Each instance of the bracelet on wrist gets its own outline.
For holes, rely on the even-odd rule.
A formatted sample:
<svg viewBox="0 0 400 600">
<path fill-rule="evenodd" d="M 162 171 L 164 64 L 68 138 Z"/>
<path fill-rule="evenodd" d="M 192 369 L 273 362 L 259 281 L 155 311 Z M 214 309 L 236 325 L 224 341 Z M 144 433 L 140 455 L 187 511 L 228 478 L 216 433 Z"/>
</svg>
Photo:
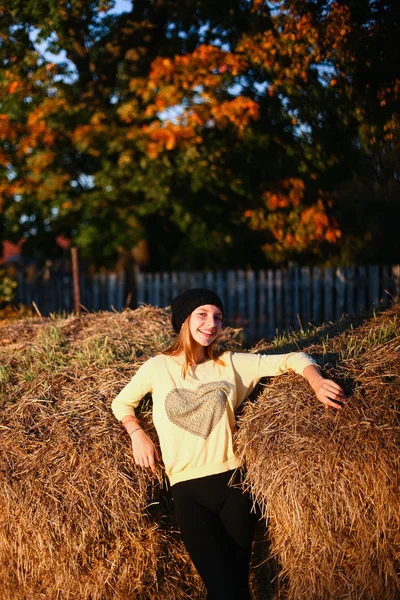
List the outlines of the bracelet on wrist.
<svg viewBox="0 0 400 600">
<path fill-rule="evenodd" d="M 137 431 L 142 429 L 143 428 L 139 427 L 135 429 L 129 433 L 129 437 L 130 436 Z"/>
<path fill-rule="evenodd" d="M 136 424 L 139 424 L 139 421 L 137 417 L 132 415 L 130 415 L 125 421 L 123 424 L 121 420 L 121 424 L 123 428 L 124 426 L 125 430 L 129 424 L 133 422 Z"/>
<path fill-rule="evenodd" d="M 309 382 L 309 383 L 312 388 L 313 383 L 319 379 L 323 379 L 325 378 L 321 376 L 323 375 L 319 375 L 315 377 Z"/>
</svg>

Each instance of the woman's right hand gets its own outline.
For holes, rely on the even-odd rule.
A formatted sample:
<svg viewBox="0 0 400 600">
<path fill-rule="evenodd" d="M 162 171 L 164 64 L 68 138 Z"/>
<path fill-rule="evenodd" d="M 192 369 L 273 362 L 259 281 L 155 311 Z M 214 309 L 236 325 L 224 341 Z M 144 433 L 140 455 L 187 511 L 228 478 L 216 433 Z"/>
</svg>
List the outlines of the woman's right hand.
<svg viewBox="0 0 400 600">
<path fill-rule="evenodd" d="M 144 468 L 150 467 L 153 473 L 156 473 L 156 462 L 160 460 L 157 450 L 154 444 L 147 434 L 142 429 L 138 429 L 130 434 L 134 459 L 136 464 Z"/>
</svg>

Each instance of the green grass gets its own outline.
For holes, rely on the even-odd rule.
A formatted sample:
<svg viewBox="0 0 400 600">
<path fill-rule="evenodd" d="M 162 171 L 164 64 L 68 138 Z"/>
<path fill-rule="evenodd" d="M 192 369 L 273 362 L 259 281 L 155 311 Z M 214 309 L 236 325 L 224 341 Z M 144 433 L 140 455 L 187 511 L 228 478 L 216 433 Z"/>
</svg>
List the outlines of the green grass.
<svg viewBox="0 0 400 600">
<path fill-rule="evenodd" d="M 96 365 L 98 367 L 104 367 L 112 364 L 115 360 L 115 355 L 114 351 L 109 343 L 108 339 L 105 335 L 104 337 L 97 337 L 86 340 L 82 346 L 82 347 L 75 349 L 71 354 L 71 358 L 74 362 L 76 361 L 83 367 Z"/>
<path fill-rule="evenodd" d="M 399 323 L 396 315 L 390 320 L 386 321 L 378 328 L 372 328 L 367 331 L 365 336 L 363 338 L 358 334 L 354 334 L 352 325 L 349 329 L 349 336 L 345 338 L 345 343 L 344 347 L 339 349 L 339 357 L 341 360 L 353 358 L 356 358 L 368 351 L 378 347 L 393 339 L 399 335 Z M 375 314 L 373 319 L 376 319 Z"/>
<path fill-rule="evenodd" d="M 52 325 L 49 327 L 44 327 L 38 333 L 33 345 L 21 352 L 18 356 L 17 368 L 13 367 L 20 379 L 27 382 L 34 381 L 39 373 L 44 373 L 48 372 L 53 374 L 58 372 L 66 367 L 68 363 L 68 357 L 66 341 L 61 331 L 56 327 Z"/>
<path fill-rule="evenodd" d="M 9 378 L 9 372 L 7 367 L 3 365 L 0 364 L 0 384 L 4 384 L 8 382 Z"/>
<path fill-rule="evenodd" d="M 283 332 L 279 334 L 277 331 L 275 336 L 271 342 L 273 347 L 277 348 L 288 345 L 296 344 L 300 341 L 305 341 L 314 337 L 316 333 L 316 328 L 311 326 L 306 329 L 302 329 L 299 331 L 292 330 Z"/>
</svg>

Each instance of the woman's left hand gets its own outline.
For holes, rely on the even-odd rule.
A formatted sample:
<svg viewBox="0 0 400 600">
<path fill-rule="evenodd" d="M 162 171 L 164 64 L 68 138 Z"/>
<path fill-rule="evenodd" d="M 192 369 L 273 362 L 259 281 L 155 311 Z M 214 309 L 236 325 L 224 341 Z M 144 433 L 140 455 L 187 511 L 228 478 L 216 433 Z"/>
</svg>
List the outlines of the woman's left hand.
<svg viewBox="0 0 400 600">
<path fill-rule="evenodd" d="M 346 402 L 346 397 L 342 388 L 335 381 L 327 379 L 321 377 L 314 381 L 312 387 L 315 393 L 318 400 L 324 404 L 325 408 L 332 407 L 338 410 L 342 409 L 342 405 Z"/>
</svg>

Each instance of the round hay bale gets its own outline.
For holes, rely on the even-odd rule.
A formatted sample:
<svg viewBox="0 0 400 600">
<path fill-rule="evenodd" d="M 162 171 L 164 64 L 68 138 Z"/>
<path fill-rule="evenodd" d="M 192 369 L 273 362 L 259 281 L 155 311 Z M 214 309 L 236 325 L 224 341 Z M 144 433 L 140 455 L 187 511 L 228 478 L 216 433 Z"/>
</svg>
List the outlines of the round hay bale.
<svg viewBox="0 0 400 600">
<path fill-rule="evenodd" d="M 247 469 L 245 484 L 261 508 L 262 515 L 268 524 L 272 555 L 278 558 L 280 565 L 280 598 L 316 600 L 364 599 L 395 600 L 400 597 L 399 567 L 400 563 L 400 516 L 399 457 L 400 427 L 398 402 L 400 395 L 400 330 L 399 326 L 400 306 L 396 305 L 385 313 L 375 316 L 356 329 L 349 327 L 337 336 L 330 330 L 331 339 L 307 349 L 324 367 L 325 372 L 344 386 L 349 398 L 347 406 L 341 411 L 326 410 L 316 401 L 312 391 L 303 378 L 290 374 L 271 380 L 254 403 L 248 403 L 241 418 L 236 443 Z"/>
<path fill-rule="evenodd" d="M 75 598 L 81 600 L 188 598 L 201 598 L 202 587 L 180 540 L 170 513 L 163 474 L 160 468 L 156 479 L 150 472 L 134 466 L 129 439 L 110 411 L 111 401 L 145 359 L 171 341 L 168 312 L 144 307 L 134 311 L 125 311 L 121 314 L 103 313 L 78 317 L 43 319 L 40 325 L 27 321 L 0 329 L 0 338 L 7 340 L 1 347 L 0 404 L 2 412 L 0 458 L 1 489 L 0 504 L 0 599 L 11 600 Z M 150 435 L 156 437 L 149 417 L 144 415 Z"/>
</svg>

